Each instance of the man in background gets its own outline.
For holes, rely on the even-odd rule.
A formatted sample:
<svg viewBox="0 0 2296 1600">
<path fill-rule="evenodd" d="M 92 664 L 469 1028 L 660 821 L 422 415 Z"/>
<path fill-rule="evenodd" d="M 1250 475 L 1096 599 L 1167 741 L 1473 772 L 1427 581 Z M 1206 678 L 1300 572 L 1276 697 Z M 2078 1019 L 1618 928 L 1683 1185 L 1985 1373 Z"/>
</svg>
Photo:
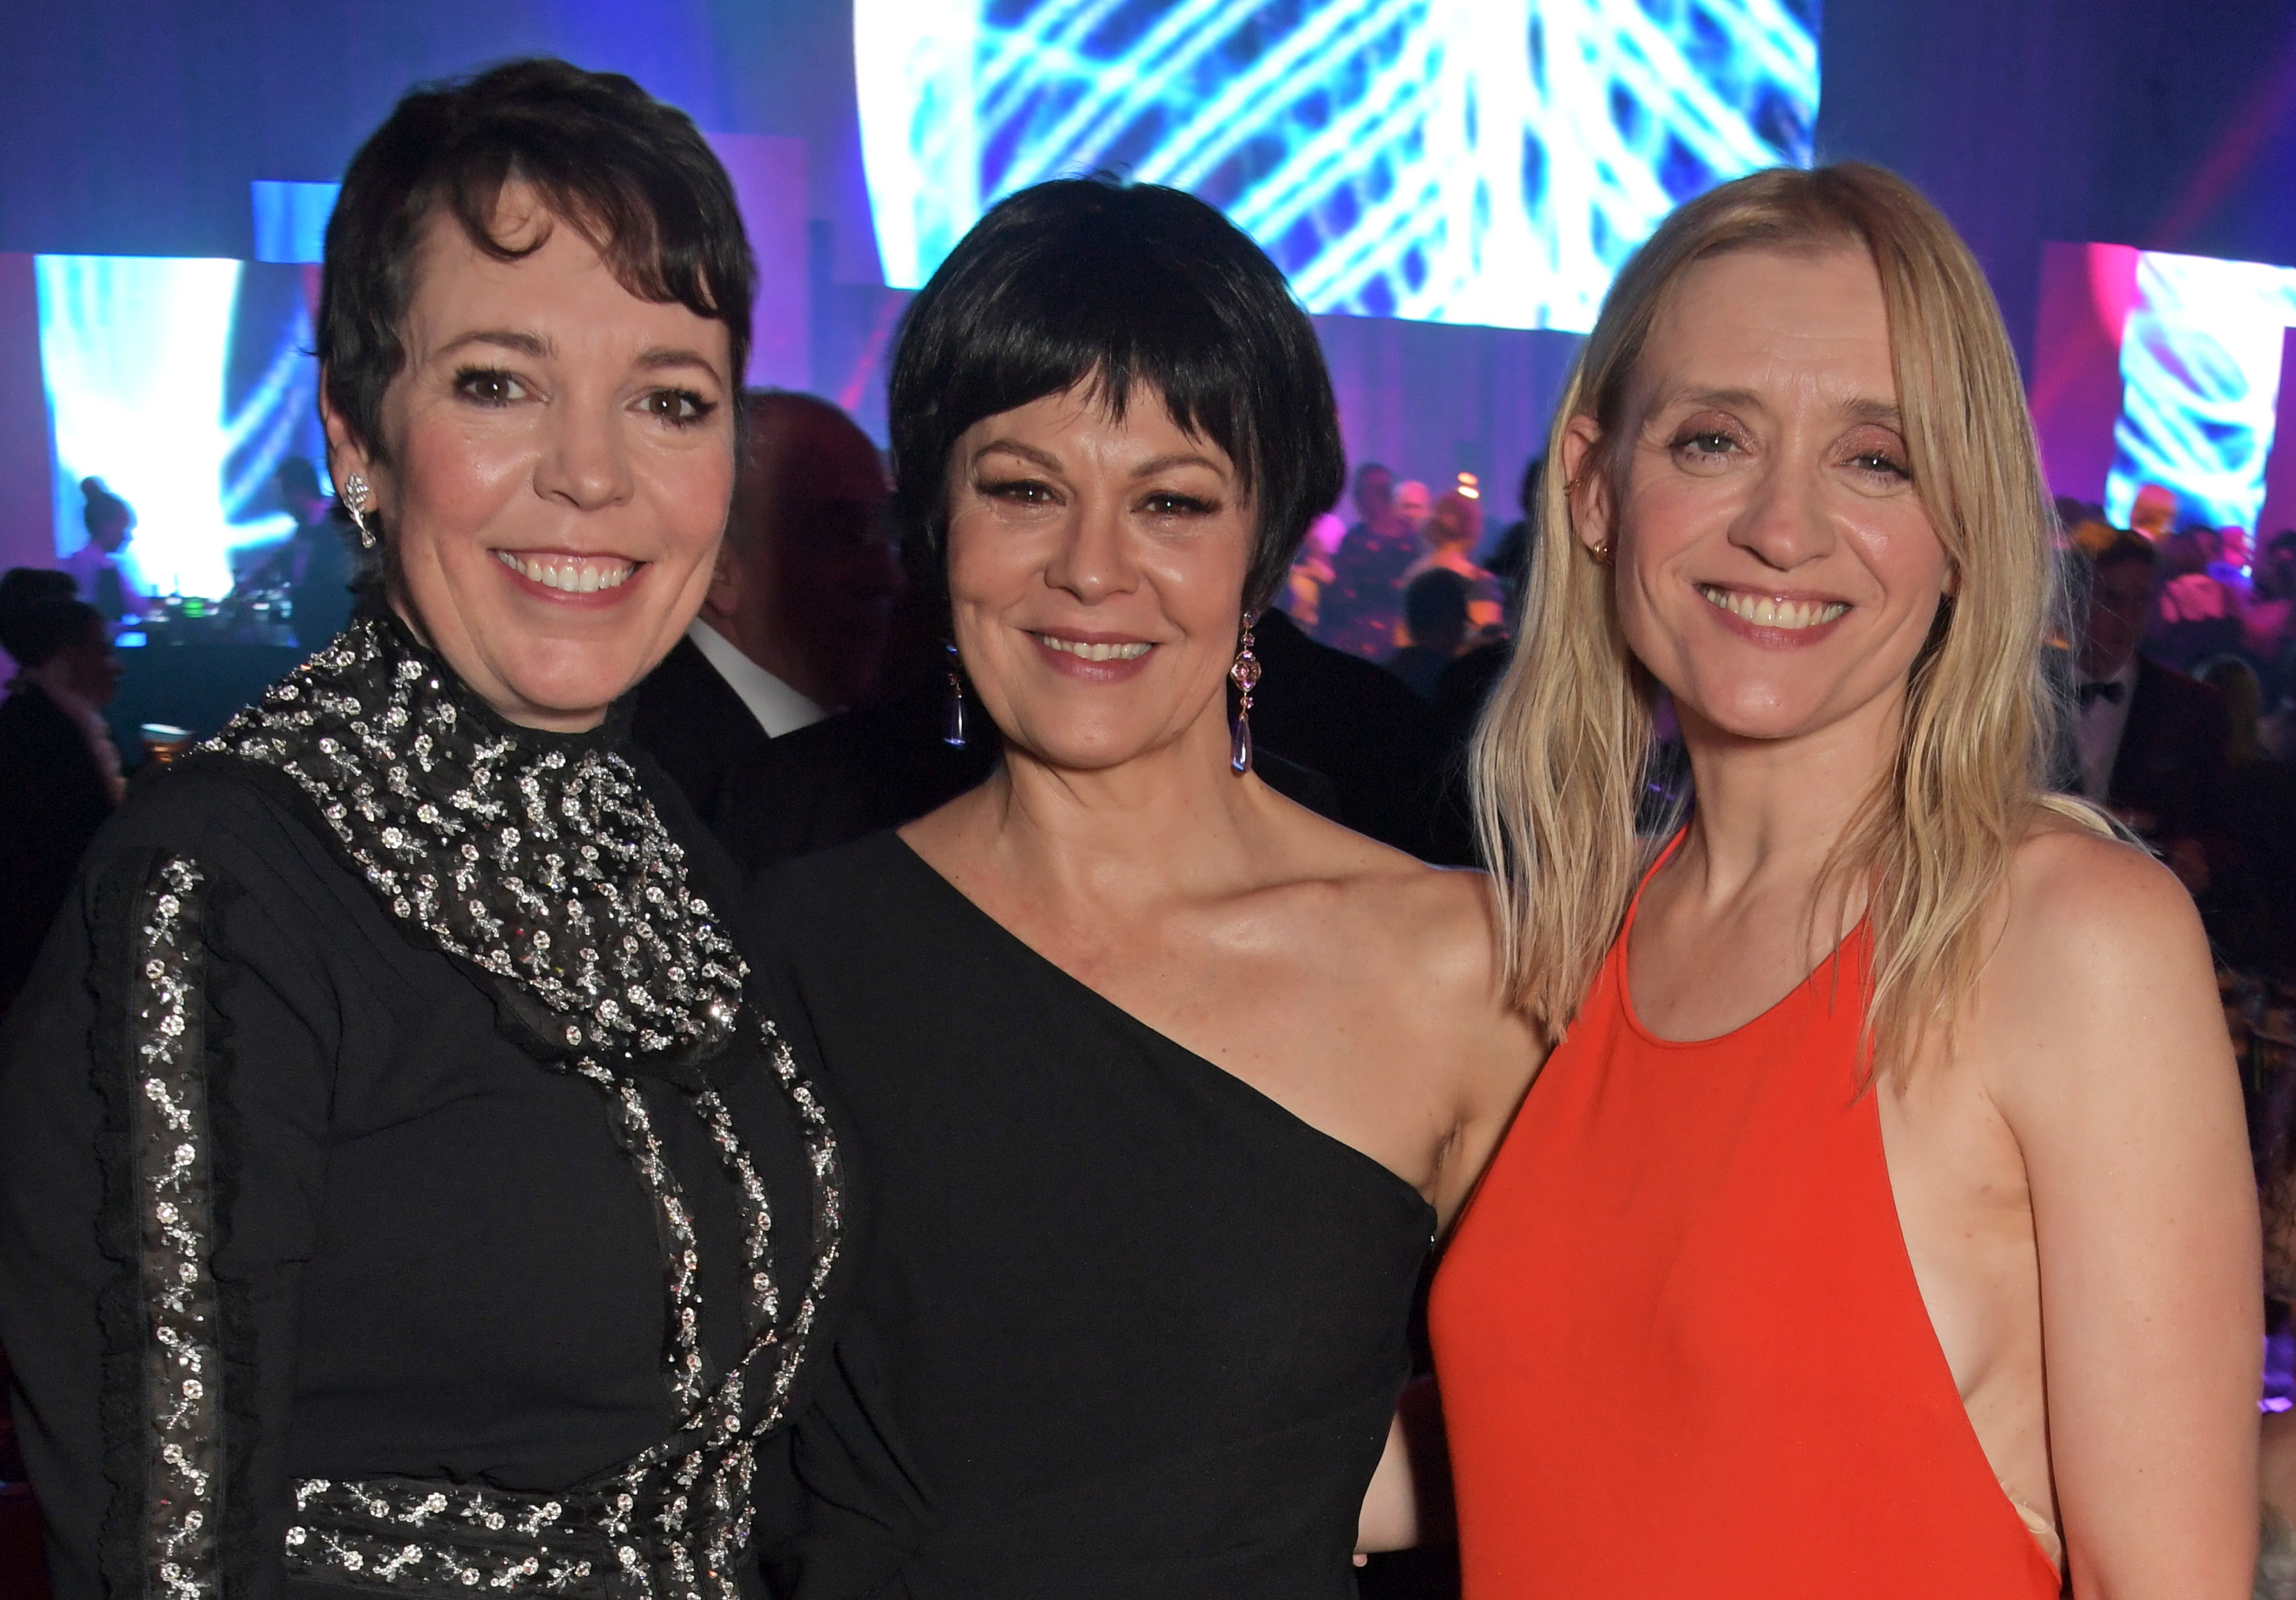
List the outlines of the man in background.
<svg viewBox="0 0 2296 1600">
<path fill-rule="evenodd" d="M 2132 532 L 2122 534 L 2095 557 L 2087 615 L 2079 653 L 2079 709 L 2074 731 L 2078 792 L 2109 808 L 2149 841 L 2196 898 L 2208 891 L 2222 852 L 2226 783 L 2223 704 L 2218 692 L 2140 653 L 2161 555 L 2152 543 Z"/>
<path fill-rule="evenodd" d="M 342 524 L 334 518 L 332 499 L 322 490 L 316 468 L 308 459 L 292 455 L 283 458 L 274 474 L 274 488 L 279 505 L 295 522 L 293 532 L 239 578 L 234 587 L 234 597 L 268 590 L 283 591 L 290 602 L 289 621 L 299 646 L 310 651 L 328 642 L 348 624 L 353 605 L 350 586 L 355 570 Z"/>
<path fill-rule="evenodd" d="M 2178 499 L 2174 490 L 2157 483 L 2146 483 L 2139 488 L 2133 503 L 2130 516 L 2130 529 L 2156 544 L 2173 531 L 2178 507 Z"/>
<path fill-rule="evenodd" d="M 1385 665 L 1424 701 L 1432 702 L 1444 674 L 1462 652 L 1469 625 L 1470 583 L 1464 576 L 1443 566 L 1431 566 L 1416 576 L 1405 590 L 1404 611 L 1410 640 Z"/>
<path fill-rule="evenodd" d="M 1373 661 L 1383 661 L 1393 652 L 1399 613 L 1403 574 L 1421 555 L 1417 529 L 1399 513 L 1393 474 L 1383 464 L 1365 463 L 1356 472 L 1353 496 L 1361 520 L 1349 529 L 1332 559 L 1332 577 L 1321 593 L 1316 636 L 1324 643 Z"/>
<path fill-rule="evenodd" d="M 1427 484 L 1415 480 L 1406 480 L 1396 485 L 1392 496 L 1395 514 L 1404 529 L 1415 540 L 1422 537 L 1433 513 L 1435 500 Z"/>
<path fill-rule="evenodd" d="M 904 587 L 897 551 L 884 518 L 890 488 L 874 444 L 839 408 L 815 397 L 783 391 L 750 392 L 743 402 L 744 451 L 724 543 L 700 614 L 683 640 L 640 687 L 633 730 L 706 820 L 714 820 L 725 774 L 762 744 L 846 709 L 869 693 L 882 664 L 892 604 Z"/>
</svg>

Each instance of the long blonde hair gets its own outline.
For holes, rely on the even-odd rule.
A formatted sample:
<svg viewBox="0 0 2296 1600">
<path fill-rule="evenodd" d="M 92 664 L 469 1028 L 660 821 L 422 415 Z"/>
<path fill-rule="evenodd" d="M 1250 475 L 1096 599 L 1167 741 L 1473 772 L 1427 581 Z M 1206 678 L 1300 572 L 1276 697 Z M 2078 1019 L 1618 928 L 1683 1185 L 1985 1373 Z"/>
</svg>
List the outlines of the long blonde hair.
<svg viewBox="0 0 2296 1600">
<path fill-rule="evenodd" d="M 1476 825 L 1496 883 L 1503 969 L 1513 997 L 1552 1038 L 1559 1038 L 1590 988 L 1662 837 L 1637 834 L 1636 821 L 1652 743 L 1654 683 L 1628 651 L 1604 570 L 1579 546 L 1561 460 L 1570 422 L 1587 415 L 1600 431 L 1586 471 L 1605 475 L 1615 507 L 1637 417 L 1636 368 L 1654 321 L 1685 272 L 1702 260 L 1735 250 L 1865 249 L 1877 267 L 1888 313 L 1893 368 L 1915 485 L 1958 579 L 1911 672 L 1895 768 L 1867 796 L 1820 878 L 1819 891 L 1842 874 L 1864 885 L 1873 947 L 1866 1019 L 1873 1064 L 1901 1073 L 1934 1023 L 1950 1025 L 1983 963 L 1987 914 L 2038 809 L 2062 810 L 2095 826 L 2094 813 L 2045 792 L 2055 699 L 2042 664 L 2056 596 L 2048 505 L 2015 360 L 1983 273 L 1947 220 L 1907 183 L 1874 166 L 1765 171 L 1717 188 L 1673 212 L 1619 276 L 1565 390 L 1552 429 L 1521 640 L 1477 731 L 1470 763 Z"/>
</svg>

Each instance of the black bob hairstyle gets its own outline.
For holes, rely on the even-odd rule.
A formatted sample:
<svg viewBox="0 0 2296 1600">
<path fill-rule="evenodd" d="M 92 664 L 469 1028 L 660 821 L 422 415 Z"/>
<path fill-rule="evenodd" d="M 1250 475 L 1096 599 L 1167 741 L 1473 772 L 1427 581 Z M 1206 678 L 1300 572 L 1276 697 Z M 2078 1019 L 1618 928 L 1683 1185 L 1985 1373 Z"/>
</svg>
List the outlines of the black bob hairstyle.
<svg viewBox="0 0 2296 1600">
<path fill-rule="evenodd" d="M 641 299 L 678 303 L 728 329 L 732 386 L 741 384 L 750 342 L 755 268 L 729 178 L 691 119 L 620 74 L 589 72 L 552 57 L 512 61 L 461 81 L 422 86 L 406 95 L 352 160 L 327 227 L 316 345 L 329 398 L 359 443 L 382 458 L 380 421 L 383 394 L 406 359 L 400 331 L 414 292 L 416 254 L 433 214 L 450 215 L 478 250 L 512 262 L 539 250 L 546 234 L 514 249 L 492 234 L 500 192 L 512 182 L 531 185 L 552 218 L 577 227 L 599 250 L 621 285 Z"/>
<path fill-rule="evenodd" d="M 979 421 L 1089 382 L 1096 399 L 1119 419 L 1137 384 L 1156 393 L 1183 431 L 1218 445 L 1234 463 L 1256 527 L 1242 603 L 1255 610 L 1276 592 L 1311 521 L 1339 497 L 1346 465 L 1331 385 L 1313 327 L 1276 266 L 1212 206 L 1176 189 L 1095 177 L 1047 181 L 995 204 L 948 256 L 906 314 L 888 393 L 897 514 L 939 548 L 947 521 L 947 472 L 957 439 Z"/>
</svg>

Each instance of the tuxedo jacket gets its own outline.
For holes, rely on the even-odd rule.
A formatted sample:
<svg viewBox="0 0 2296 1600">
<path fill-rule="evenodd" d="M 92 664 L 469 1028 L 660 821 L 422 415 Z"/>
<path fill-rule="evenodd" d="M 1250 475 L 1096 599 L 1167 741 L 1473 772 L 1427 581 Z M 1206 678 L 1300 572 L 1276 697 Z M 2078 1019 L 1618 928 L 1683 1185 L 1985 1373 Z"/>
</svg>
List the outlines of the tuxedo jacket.
<svg viewBox="0 0 2296 1600">
<path fill-rule="evenodd" d="M 2141 659 L 2108 789 L 2110 805 L 2151 821 L 2143 830 L 2155 842 L 2186 837 L 2209 841 L 2225 833 L 2228 791 L 2223 701 L 2217 690 L 2146 658 Z"/>
<path fill-rule="evenodd" d="M 639 686 L 633 715 L 632 737 L 670 775 L 701 819 L 714 830 L 719 826 L 715 804 L 731 768 L 770 743 L 768 736 L 743 700 L 690 638 L 683 638 Z"/>
</svg>

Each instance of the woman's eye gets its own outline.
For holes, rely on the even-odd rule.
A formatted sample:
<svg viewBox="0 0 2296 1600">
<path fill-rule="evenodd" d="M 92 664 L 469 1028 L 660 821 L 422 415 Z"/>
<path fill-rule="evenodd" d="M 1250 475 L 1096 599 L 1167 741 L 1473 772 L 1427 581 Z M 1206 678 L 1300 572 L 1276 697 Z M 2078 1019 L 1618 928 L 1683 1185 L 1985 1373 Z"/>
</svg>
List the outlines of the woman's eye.
<svg viewBox="0 0 2296 1600">
<path fill-rule="evenodd" d="M 1677 447 L 1698 455 L 1717 455 L 1727 453 L 1734 447 L 1734 442 L 1726 434 L 1712 431 L 1702 431 L 1683 436 L 1677 442 Z"/>
<path fill-rule="evenodd" d="M 1207 514 L 1214 508 L 1210 503 L 1192 496 L 1169 492 L 1159 492 L 1149 495 L 1143 502 L 1143 510 L 1149 514 L 1161 516 L 1198 516 Z"/>
<path fill-rule="evenodd" d="M 707 418 L 716 408 L 716 403 L 690 390 L 669 389 L 652 391 L 644 398 L 644 406 L 650 414 L 679 427 L 693 426 Z"/>
<path fill-rule="evenodd" d="M 1888 452 L 1877 448 L 1858 452 L 1851 460 L 1851 464 L 1873 475 L 1904 480 L 1910 480 L 1911 468 Z"/>
<path fill-rule="evenodd" d="M 978 487 L 983 496 L 1022 505 L 1049 505 L 1054 503 L 1054 497 L 1049 487 L 1037 480 L 1011 480 L 984 482 Z"/>
<path fill-rule="evenodd" d="M 505 406 L 528 398 L 529 391 L 523 382 L 511 373 L 498 369 L 467 369 L 456 374 L 455 384 L 456 392 L 480 405 L 493 406 Z"/>
</svg>

